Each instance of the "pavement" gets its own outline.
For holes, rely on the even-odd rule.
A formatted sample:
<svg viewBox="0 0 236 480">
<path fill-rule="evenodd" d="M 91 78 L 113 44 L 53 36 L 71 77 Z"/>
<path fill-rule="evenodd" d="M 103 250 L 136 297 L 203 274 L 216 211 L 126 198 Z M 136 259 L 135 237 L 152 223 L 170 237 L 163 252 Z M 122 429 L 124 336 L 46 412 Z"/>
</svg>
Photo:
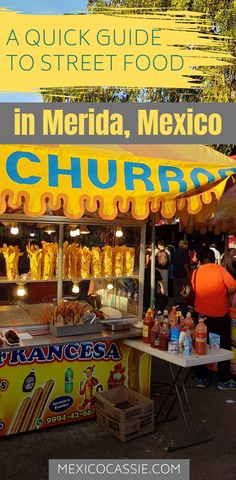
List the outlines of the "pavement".
<svg viewBox="0 0 236 480">
<path fill-rule="evenodd" d="M 213 377 L 213 384 L 205 389 L 197 389 L 192 377 L 188 383 L 188 393 L 196 425 L 203 437 L 212 437 L 210 441 L 172 452 L 167 451 L 169 443 L 173 446 L 177 443 L 186 439 L 186 433 L 181 414 L 177 409 L 178 419 L 173 421 L 157 425 L 154 433 L 123 443 L 99 427 L 95 420 L 50 428 L 35 432 L 5 437 L 0 438 L 0 478 L 7 480 L 48 480 L 48 459 L 169 459 L 190 459 L 190 480 L 234 480 L 236 476 L 236 392 L 221 391 L 216 388 L 215 380 Z M 153 363 L 152 390 L 156 390 L 158 382 L 167 381 L 168 373 L 159 361 Z M 155 402 L 159 403 L 159 396 L 155 396 Z"/>
</svg>

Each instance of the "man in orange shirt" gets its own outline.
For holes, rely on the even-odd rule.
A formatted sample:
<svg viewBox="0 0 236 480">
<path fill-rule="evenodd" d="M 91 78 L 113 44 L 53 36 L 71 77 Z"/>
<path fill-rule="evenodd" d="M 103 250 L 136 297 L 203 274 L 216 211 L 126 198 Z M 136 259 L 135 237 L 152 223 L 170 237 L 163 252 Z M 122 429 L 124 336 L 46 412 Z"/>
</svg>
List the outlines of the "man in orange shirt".
<svg viewBox="0 0 236 480">
<path fill-rule="evenodd" d="M 205 323 L 207 327 L 207 331 L 213 333 L 220 335 L 220 347 L 231 350 L 231 320 L 229 316 L 229 309 L 228 294 L 236 292 L 236 282 L 224 267 L 215 263 L 215 256 L 213 250 L 205 247 L 200 250 L 197 256 L 200 263 L 200 267 L 193 272 L 191 283 L 195 294 L 195 312 L 206 317 Z M 226 390 L 236 389 L 236 382 L 230 378 L 230 361 L 225 362 L 219 362 L 219 382 L 217 386 L 219 389 Z M 204 389 L 209 383 L 206 374 L 207 371 L 205 366 L 200 366 L 196 368 L 197 376 L 197 386 Z"/>
</svg>

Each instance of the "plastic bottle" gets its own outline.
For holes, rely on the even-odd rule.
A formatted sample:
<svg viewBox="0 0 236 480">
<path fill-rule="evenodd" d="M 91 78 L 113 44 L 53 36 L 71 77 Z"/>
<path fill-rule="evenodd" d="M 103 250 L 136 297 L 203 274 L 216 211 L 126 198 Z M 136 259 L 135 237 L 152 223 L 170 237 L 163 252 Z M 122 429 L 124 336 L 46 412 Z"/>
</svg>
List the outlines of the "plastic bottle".
<svg viewBox="0 0 236 480">
<path fill-rule="evenodd" d="M 167 309 L 165 309 L 163 315 L 163 323 L 165 323 L 169 329 L 169 314 Z"/>
<path fill-rule="evenodd" d="M 169 330 L 167 325 L 165 324 L 167 323 L 163 323 L 160 334 L 160 342 L 159 349 L 163 351 L 168 351 L 169 334 Z"/>
<path fill-rule="evenodd" d="M 176 310 L 176 323 L 177 325 L 181 323 L 182 312 L 180 310 Z"/>
<path fill-rule="evenodd" d="M 187 334 L 183 341 L 183 354 L 184 356 L 188 356 L 191 355 L 192 351 L 192 341 L 191 337 L 190 330 L 187 330 Z"/>
<path fill-rule="evenodd" d="M 151 330 L 153 326 L 154 322 L 153 312 L 151 308 L 149 308 L 146 313 L 146 315 L 143 321 L 143 330 L 142 339 L 144 343 L 150 343 Z"/>
<path fill-rule="evenodd" d="M 174 326 L 177 325 L 176 307 L 174 306 L 173 306 L 169 316 L 169 324 L 170 326 Z"/>
<path fill-rule="evenodd" d="M 204 355 L 206 354 L 207 336 L 207 328 L 204 322 L 204 317 L 200 316 L 199 315 L 198 324 L 195 331 L 195 353 L 198 355 Z"/>
<path fill-rule="evenodd" d="M 30 373 L 26 376 L 25 380 L 24 380 L 22 388 L 23 392 L 31 392 L 33 389 L 35 385 L 36 381 L 35 373 L 33 368 Z"/>
<path fill-rule="evenodd" d="M 71 393 L 73 390 L 73 370 L 70 368 L 68 368 L 65 373 L 65 393 Z"/>
<path fill-rule="evenodd" d="M 192 317 L 191 312 L 188 312 L 185 319 L 183 320 L 183 324 L 182 324 L 184 328 L 186 328 L 190 330 L 190 333 L 193 341 L 194 335 L 194 321 Z"/>
<path fill-rule="evenodd" d="M 134 295 L 133 303 L 134 309 L 134 314 L 137 315 L 138 315 L 138 292 L 135 292 Z"/>
<path fill-rule="evenodd" d="M 183 344 L 184 340 L 187 336 L 187 329 L 183 327 L 182 327 L 180 332 L 179 341 L 179 352 L 181 353 L 183 350 Z"/>
<path fill-rule="evenodd" d="M 170 339 L 171 341 L 175 341 L 179 342 L 179 339 L 181 328 L 179 325 L 173 325 L 175 326 L 170 326 Z"/>
<path fill-rule="evenodd" d="M 161 323 L 160 318 L 158 315 L 155 319 L 154 324 L 151 330 L 150 337 L 150 343 L 151 347 L 155 348 L 159 348 L 160 341 Z"/>
</svg>

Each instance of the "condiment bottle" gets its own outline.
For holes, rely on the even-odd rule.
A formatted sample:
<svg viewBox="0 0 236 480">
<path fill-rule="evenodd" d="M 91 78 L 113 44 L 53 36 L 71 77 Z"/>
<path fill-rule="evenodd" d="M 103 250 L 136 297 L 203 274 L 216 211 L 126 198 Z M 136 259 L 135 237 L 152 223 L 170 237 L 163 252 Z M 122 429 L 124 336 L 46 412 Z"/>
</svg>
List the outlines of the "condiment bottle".
<svg viewBox="0 0 236 480">
<path fill-rule="evenodd" d="M 168 351 L 169 333 L 168 325 L 165 323 L 163 323 L 161 329 L 160 336 L 160 340 L 159 349 L 163 351 Z"/>
<path fill-rule="evenodd" d="M 195 331 L 195 353 L 198 355 L 204 355 L 206 354 L 207 336 L 207 328 L 204 322 L 204 317 L 200 316 L 199 315 L 198 324 Z"/>
<path fill-rule="evenodd" d="M 188 312 L 185 319 L 183 321 L 183 327 L 184 327 L 190 330 L 190 333 L 193 341 L 194 333 L 194 321 L 192 317 L 190 312 Z"/>
<path fill-rule="evenodd" d="M 181 322 L 182 312 L 180 310 L 176 310 L 176 324 L 182 323 Z"/>
<path fill-rule="evenodd" d="M 142 339 L 144 343 L 150 343 L 151 331 L 152 328 L 154 323 L 153 312 L 151 308 L 149 308 L 146 313 L 146 315 L 143 321 L 143 328 Z"/>
<path fill-rule="evenodd" d="M 150 343 L 151 347 L 155 348 L 159 348 L 160 340 L 161 322 L 159 315 L 155 318 L 154 324 L 151 330 L 150 337 Z"/>
<path fill-rule="evenodd" d="M 165 323 L 169 329 L 169 316 L 168 311 L 169 310 L 165 309 L 163 315 L 163 323 Z"/>
<path fill-rule="evenodd" d="M 174 306 L 173 306 L 169 316 L 169 324 L 170 326 L 174 326 L 177 325 L 176 307 Z"/>
</svg>

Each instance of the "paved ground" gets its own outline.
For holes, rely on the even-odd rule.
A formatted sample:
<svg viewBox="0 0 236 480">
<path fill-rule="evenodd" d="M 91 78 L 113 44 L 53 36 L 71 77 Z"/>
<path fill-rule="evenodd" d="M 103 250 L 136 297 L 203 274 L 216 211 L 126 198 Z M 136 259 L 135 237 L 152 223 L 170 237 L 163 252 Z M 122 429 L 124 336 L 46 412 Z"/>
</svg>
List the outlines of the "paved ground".
<svg viewBox="0 0 236 480">
<path fill-rule="evenodd" d="M 194 415 L 198 427 L 202 434 L 213 437 L 212 441 L 169 453 L 166 448 L 171 441 L 174 446 L 176 440 L 184 439 L 185 432 L 180 414 L 177 420 L 157 426 L 155 433 L 125 443 L 121 442 L 99 428 L 95 421 L 79 424 L 73 424 L 31 433 L 3 438 L 0 441 L 0 478 L 7 480 L 47 480 L 48 476 L 47 471 L 49 458 L 79 459 L 92 458 L 100 458 L 133 459 L 137 458 L 164 459 L 191 459 L 191 480 L 234 480 L 236 477 L 236 392 L 219 391 L 214 384 L 204 390 L 196 389 L 192 379 L 189 380 L 188 390 Z M 235 403 L 226 403 L 226 400 L 234 400 Z M 154 376 L 156 376 L 156 368 L 154 364 Z"/>
</svg>

